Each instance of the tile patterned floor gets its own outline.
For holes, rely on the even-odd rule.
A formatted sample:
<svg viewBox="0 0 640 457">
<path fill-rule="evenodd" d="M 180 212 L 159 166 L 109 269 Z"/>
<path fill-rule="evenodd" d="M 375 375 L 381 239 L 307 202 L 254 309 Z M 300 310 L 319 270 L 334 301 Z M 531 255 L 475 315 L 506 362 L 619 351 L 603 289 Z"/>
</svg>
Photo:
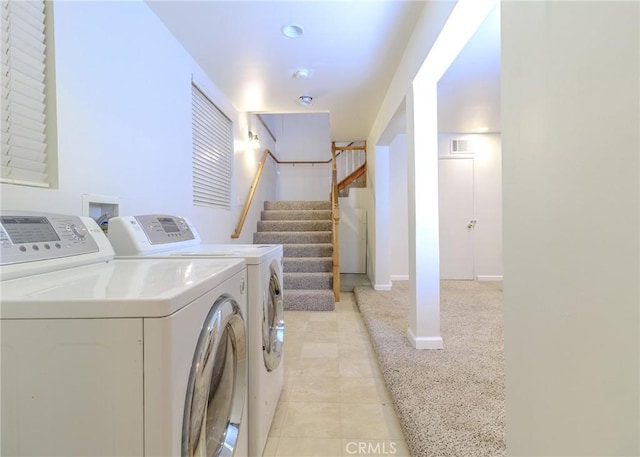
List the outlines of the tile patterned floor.
<svg viewBox="0 0 640 457">
<path fill-rule="evenodd" d="M 285 312 L 286 331 L 285 335 L 285 383 L 264 452 L 264 457 L 351 456 L 409 456 L 402 432 L 378 367 L 378 363 L 361 316 L 354 302 L 352 293 L 343 293 L 333 312 Z"/>
</svg>

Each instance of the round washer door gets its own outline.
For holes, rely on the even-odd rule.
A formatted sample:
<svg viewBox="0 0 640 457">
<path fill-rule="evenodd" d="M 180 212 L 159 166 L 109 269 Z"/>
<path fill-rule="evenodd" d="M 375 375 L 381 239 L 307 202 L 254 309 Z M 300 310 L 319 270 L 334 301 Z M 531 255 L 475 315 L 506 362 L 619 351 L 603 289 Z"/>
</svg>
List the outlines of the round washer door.
<svg viewBox="0 0 640 457">
<path fill-rule="evenodd" d="M 247 375 L 247 343 L 245 325 L 240 309 L 236 301 L 227 296 L 221 296 L 213 305 L 204 322 L 195 351 L 187 388 L 182 436 L 182 455 L 187 457 L 196 456 L 216 457 L 232 456 L 235 448 L 245 403 Z"/>
<path fill-rule="evenodd" d="M 275 261 L 270 267 L 270 277 L 268 286 L 268 290 L 264 292 L 263 301 L 262 340 L 263 355 L 265 366 L 268 372 L 275 370 L 280 364 L 282 356 L 282 349 L 284 337 L 284 319 L 283 298 L 281 284 L 278 273 L 277 263 Z"/>
</svg>

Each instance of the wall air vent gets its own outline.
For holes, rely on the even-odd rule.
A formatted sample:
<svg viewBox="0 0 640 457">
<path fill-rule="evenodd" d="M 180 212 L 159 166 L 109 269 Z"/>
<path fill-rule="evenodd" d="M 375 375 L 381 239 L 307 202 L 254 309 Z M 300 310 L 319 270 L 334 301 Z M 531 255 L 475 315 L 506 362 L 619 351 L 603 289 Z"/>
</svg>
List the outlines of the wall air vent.
<svg viewBox="0 0 640 457">
<path fill-rule="evenodd" d="M 451 154 L 474 154 L 474 145 L 473 141 L 469 140 L 455 139 L 451 139 Z"/>
</svg>

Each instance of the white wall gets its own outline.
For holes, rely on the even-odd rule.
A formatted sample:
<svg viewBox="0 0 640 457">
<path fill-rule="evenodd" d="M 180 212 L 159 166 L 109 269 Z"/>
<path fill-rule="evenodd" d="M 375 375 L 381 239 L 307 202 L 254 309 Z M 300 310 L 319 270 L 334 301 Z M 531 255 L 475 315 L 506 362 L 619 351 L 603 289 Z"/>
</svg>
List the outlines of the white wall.
<svg viewBox="0 0 640 457">
<path fill-rule="evenodd" d="M 274 134 L 277 139 L 278 159 L 291 161 L 298 160 L 303 161 L 323 161 L 331 158 L 331 146 L 329 117 L 328 113 L 315 113 L 303 114 L 297 113 L 295 114 L 275 114 L 265 115 L 265 118 L 272 118 L 272 124 L 275 128 Z"/>
<path fill-rule="evenodd" d="M 2 208 L 82 214 L 82 194 L 97 194 L 120 198 L 120 215 L 162 212 L 183 215 L 192 219 L 205 242 L 228 242 L 239 217 L 239 208 L 234 203 L 232 210 L 216 210 L 192 205 L 191 172 L 191 75 L 204 91 L 235 124 L 235 144 L 234 184 L 252 179 L 256 166 L 249 167 L 248 162 L 257 162 L 258 151 L 245 152 L 246 120 L 243 114 L 238 113 L 142 1 L 126 2 L 55 2 L 54 11 L 59 172 L 59 188 L 43 189 L 2 184 Z M 270 198 L 275 192 L 275 174 L 268 178 L 258 199 Z M 255 226 L 244 230 L 240 241 L 249 242 Z M 233 203 L 242 191 L 233 186 Z"/>
<path fill-rule="evenodd" d="M 276 143 L 265 126 L 260 122 L 255 114 L 247 114 L 247 129 L 259 136 L 259 145 L 255 147 L 251 145 L 240 148 L 236 155 L 236 164 L 243 172 L 237 174 L 235 186 L 237 190 L 235 203 L 238 211 L 242 210 L 249 196 L 260 162 L 264 157 L 266 149 L 276 155 Z M 265 159 L 265 165 L 258 183 L 253 201 L 251 202 L 250 209 L 241 232 L 242 239 L 252 242 L 252 234 L 257 230 L 257 223 L 260 219 L 261 212 L 264 208 L 264 200 L 279 200 L 277 184 L 279 179 L 278 166 L 272 158 L 268 156 Z"/>
<path fill-rule="evenodd" d="M 340 198 L 340 202 L 339 241 L 340 269 L 341 273 L 362 274 L 366 274 L 366 211 L 364 208 L 352 207 L 347 198 Z"/>
<path fill-rule="evenodd" d="M 340 219 L 339 223 L 340 235 L 340 269 L 342 273 L 362 274 L 366 274 L 367 270 L 366 248 L 367 234 L 367 197 L 368 193 L 367 188 L 362 188 L 354 187 L 349 190 L 347 197 L 339 197 Z"/>
<path fill-rule="evenodd" d="M 389 202 L 390 210 L 389 214 L 390 250 L 390 274 L 391 280 L 408 280 L 409 276 L 408 241 L 408 222 L 407 167 L 407 145 L 406 134 L 401 134 L 396 136 L 389 146 Z"/>
<path fill-rule="evenodd" d="M 512 456 L 640 456 L 639 388 L 640 340 L 639 336 L 640 218 L 640 92 L 640 3 L 634 2 L 507 2 L 502 2 L 502 112 L 504 244 L 504 280 L 507 455 Z"/>
<path fill-rule="evenodd" d="M 291 165 L 283 164 L 279 166 L 280 173 L 279 188 L 278 190 L 281 200 L 290 200 L 313 201 L 322 200 L 326 201 L 330 200 L 331 180 L 331 164 L 319 164 L 313 165 L 303 164 Z"/>
<path fill-rule="evenodd" d="M 275 129 L 274 134 L 277 139 L 276 147 L 278 159 L 282 161 L 316 161 L 323 162 L 331 159 L 331 146 L 329 116 L 327 113 L 311 113 L 309 114 L 270 114 L 264 116 Z M 283 164 L 279 166 L 280 176 L 278 192 L 280 200 L 329 200 L 330 196 L 331 176 L 331 163 L 325 164 Z"/>
<path fill-rule="evenodd" d="M 480 279 L 502 279 L 503 270 L 502 229 L 502 168 L 501 139 L 499 134 L 466 134 L 440 133 L 438 139 L 438 149 L 439 157 L 452 157 L 450 150 L 450 140 L 455 139 L 461 139 L 473 141 L 476 146 L 475 153 L 471 155 L 463 155 L 474 159 L 474 215 L 477 223 L 474 229 L 474 268 L 475 276 Z"/>
<path fill-rule="evenodd" d="M 475 274 L 483 279 L 489 278 L 498 279 L 502 277 L 502 219 L 501 168 L 501 143 L 499 134 L 465 135 L 444 133 L 439 135 L 439 157 L 450 157 L 449 139 L 472 139 L 480 145 L 474 157 L 474 198 L 475 216 L 479 222 L 475 230 Z M 406 134 L 396 135 L 390 146 L 389 164 L 390 182 L 390 215 L 389 219 L 391 280 L 408 279 L 408 232 L 406 139 Z"/>
</svg>

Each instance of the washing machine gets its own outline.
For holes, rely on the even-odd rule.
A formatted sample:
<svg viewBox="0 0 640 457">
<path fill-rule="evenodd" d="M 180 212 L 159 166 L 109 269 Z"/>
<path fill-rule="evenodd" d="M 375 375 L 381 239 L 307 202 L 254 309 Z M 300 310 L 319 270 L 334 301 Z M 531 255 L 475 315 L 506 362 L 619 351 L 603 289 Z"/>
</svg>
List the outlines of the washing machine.
<svg viewBox="0 0 640 457">
<path fill-rule="evenodd" d="M 62 456 L 228 456 L 243 457 L 248 455 L 247 427 L 245 418 L 248 362 L 246 320 L 246 266 L 242 259 L 198 259 L 184 258 L 147 260 L 117 259 L 104 233 L 91 218 L 53 214 L 1 211 L 0 216 L 0 346 L 2 364 L 0 377 L 1 407 L 1 455 Z"/>
<path fill-rule="evenodd" d="M 169 215 L 141 215 L 135 216 L 116 217 L 109 220 L 108 237 L 118 257 L 171 258 L 243 258 L 247 265 L 249 295 L 248 300 L 249 382 L 249 402 L 248 407 L 249 423 L 249 455 L 262 456 L 284 381 L 283 341 L 284 337 L 284 325 L 282 269 L 283 245 L 243 245 L 239 244 L 223 245 L 203 244 L 197 231 L 187 218 Z"/>
</svg>

